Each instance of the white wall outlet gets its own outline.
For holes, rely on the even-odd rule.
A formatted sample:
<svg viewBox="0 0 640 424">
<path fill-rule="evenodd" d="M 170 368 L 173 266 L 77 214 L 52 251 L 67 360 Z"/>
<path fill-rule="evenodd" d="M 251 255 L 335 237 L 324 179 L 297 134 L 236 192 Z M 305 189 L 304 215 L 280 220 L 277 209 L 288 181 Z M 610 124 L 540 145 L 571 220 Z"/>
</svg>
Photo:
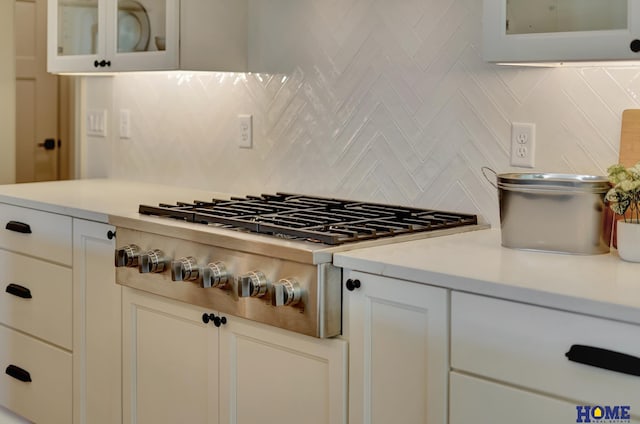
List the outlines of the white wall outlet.
<svg viewBox="0 0 640 424">
<path fill-rule="evenodd" d="M 130 110 L 124 109 L 120 109 L 119 131 L 119 135 L 121 139 L 131 139 L 131 117 Z"/>
<path fill-rule="evenodd" d="M 88 136 L 106 137 L 107 133 L 107 110 L 88 110 L 87 113 L 86 130 Z"/>
<path fill-rule="evenodd" d="M 252 115 L 238 115 L 238 143 L 238 147 L 243 148 L 252 148 Z"/>
<path fill-rule="evenodd" d="M 517 123 L 513 122 L 511 128 L 511 155 L 510 162 L 512 166 L 517 167 L 533 168 L 535 165 L 535 124 L 531 123 Z"/>
</svg>

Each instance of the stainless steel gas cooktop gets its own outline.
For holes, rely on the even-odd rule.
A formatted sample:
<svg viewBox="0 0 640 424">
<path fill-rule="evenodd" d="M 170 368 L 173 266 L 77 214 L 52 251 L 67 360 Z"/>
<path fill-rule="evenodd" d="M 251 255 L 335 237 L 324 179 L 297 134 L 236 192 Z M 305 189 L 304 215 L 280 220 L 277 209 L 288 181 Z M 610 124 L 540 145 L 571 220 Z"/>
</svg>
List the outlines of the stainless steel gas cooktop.
<svg viewBox="0 0 640 424">
<path fill-rule="evenodd" d="M 214 325 L 221 325 L 236 316 L 316 337 L 331 337 L 340 334 L 342 311 L 342 270 L 332 264 L 334 253 L 365 247 L 449 234 L 483 228 L 475 215 L 433 210 L 294 194 L 277 193 L 273 195 L 249 196 L 241 198 L 198 200 L 153 206 L 139 205 L 139 218 L 122 218 L 115 220 L 118 248 L 115 255 L 117 283 L 203 307 L 203 322 L 208 323 L 212 314 L 205 311 L 216 310 Z"/>
</svg>

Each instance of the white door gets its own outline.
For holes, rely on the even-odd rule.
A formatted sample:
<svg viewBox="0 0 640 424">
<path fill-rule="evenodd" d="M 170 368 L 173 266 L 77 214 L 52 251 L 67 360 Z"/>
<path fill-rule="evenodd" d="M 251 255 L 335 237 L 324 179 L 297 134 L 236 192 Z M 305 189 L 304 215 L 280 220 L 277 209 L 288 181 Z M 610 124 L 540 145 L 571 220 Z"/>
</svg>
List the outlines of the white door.
<svg viewBox="0 0 640 424">
<path fill-rule="evenodd" d="M 289 424 L 346 424 L 347 342 L 339 339 L 319 339 L 270 327 L 235 317 L 228 317 L 228 322 L 220 328 L 220 424 L 245 424 L 266 423 Z"/>
<path fill-rule="evenodd" d="M 125 287 L 123 293 L 123 422 L 142 424 L 173 424 L 178 423 L 201 424 L 218 424 L 218 330 L 211 324 L 202 323 L 202 314 L 210 311 Z"/>
<path fill-rule="evenodd" d="M 357 272 L 347 272 L 345 278 L 359 281 L 360 287 L 350 291 L 345 289 L 344 296 L 346 309 L 344 322 L 347 329 L 350 347 L 349 374 L 349 422 L 357 424 L 445 424 L 447 420 L 448 360 L 448 292 L 444 289 Z"/>
<path fill-rule="evenodd" d="M 16 73 L 16 182 L 58 180 L 58 160 L 59 155 L 58 142 L 58 78 L 46 72 L 47 9 L 46 0 L 16 0 L 15 19 Z"/>
</svg>

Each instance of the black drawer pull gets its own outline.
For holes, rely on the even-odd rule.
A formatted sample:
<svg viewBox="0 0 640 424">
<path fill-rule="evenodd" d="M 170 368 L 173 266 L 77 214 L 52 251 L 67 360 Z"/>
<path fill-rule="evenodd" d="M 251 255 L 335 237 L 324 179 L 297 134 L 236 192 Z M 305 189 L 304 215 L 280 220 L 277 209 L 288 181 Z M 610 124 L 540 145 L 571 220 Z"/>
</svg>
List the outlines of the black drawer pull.
<svg viewBox="0 0 640 424">
<path fill-rule="evenodd" d="M 8 375 L 20 381 L 25 382 L 32 382 L 32 380 L 29 372 L 17 366 L 13 365 L 9 365 L 4 372 Z"/>
<path fill-rule="evenodd" d="M 600 348 L 582 345 L 572 345 L 570 349 L 565 355 L 570 361 L 631 375 L 640 376 L 640 358 L 622 353 Z"/>
<path fill-rule="evenodd" d="M 5 291 L 8 293 L 21 298 L 26 299 L 31 299 L 32 295 L 29 289 L 23 286 L 15 284 L 12 283 L 7 286 Z"/>
<path fill-rule="evenodd" d="M 5 229 L 12 231 L 21 233 L 25 234 L 29 234 L 32 233 L 30 226 L 30 225 L 21 222 L 15 221 L 10 221 L 6 224 Z"/>
<path fill-rule="evenodd" d="M 348 279 L 345 284 L 347 290 L 352 291 L 353 291 L 360 288 L 361 287 L 361 283 L 360 280 L 356 279 L 355 280 L 351 279 Z"/>
</svg>

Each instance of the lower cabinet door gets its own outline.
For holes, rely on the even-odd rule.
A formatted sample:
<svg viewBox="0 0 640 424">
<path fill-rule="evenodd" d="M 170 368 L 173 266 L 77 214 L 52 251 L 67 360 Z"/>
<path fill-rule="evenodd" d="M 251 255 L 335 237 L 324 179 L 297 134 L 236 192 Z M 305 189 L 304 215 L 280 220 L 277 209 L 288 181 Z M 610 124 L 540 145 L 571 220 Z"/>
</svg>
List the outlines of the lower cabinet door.
<svg viewBox="0 0 640 424">
<path fill-rule="evenodd" d="M 254 424 L 258 423 L 281 424 L 346 424 L 347 356 L 347 342 L 339 339 L 319 339 L 282 330 L 235 317 L 228 317 L 227 324 L 220 328 L 220 424 Z"/>
<path fill-rule="evenodd" d="M 202 322 L 203 309 L 123 287 L 123 423 L 156 424 L 174 424 L 178 423 L 201 424 L 216 424 L 218 420 L 218 336 L 215 327 Z"/>
<path fill-rule="evenodd" d="M 448 345 L 448 294 L 445 289 L 358 272 L 348 272 L 344 277 L 360 283 L 356 289 L 343 292 L 347 311 L 344 321 L 349 341 L 349 412 L 351 424 L 447 424 Z"/>
<path fill-rule="evenodd" d="M 115 284 L 115 270 L 113 260 L 115 240 L 109 239 L 108 232 L 115 231 L 115 227 L 95 222 L 73 219 L 73 265 L 74 318 L 73 331 L 74 399 L 74 424 L 122 424 L 121 341 L 122 337 L 121 312 L 121 286 Z"/>
<path fill-rule="evenodd" d="M 580 423 L 639 423 L 637 417 L 627 417 L 634 411 L 622 410 L 623 405 L 604 405 L 584 404 L 579 402 L 573 403 L 539 394 L 462 374 L 453 371 L 450 376 L 450 424 L 488 423 L 499 424 Z"/>
<path fill-rule="evenodd" d="M 53 424 L 68 424 L 72 422 L 72 357 L 70 353 L 38 340 L 0 325 L 0 405 L 36 423 Z"/>
<path fill-rule="evenodd" d="M 5 424 L 28 424 L 31 422 L 24 418 L 17 415 L 11 411 L 1 406 L 0 407 L 0 423 Z"/>
</svg>

